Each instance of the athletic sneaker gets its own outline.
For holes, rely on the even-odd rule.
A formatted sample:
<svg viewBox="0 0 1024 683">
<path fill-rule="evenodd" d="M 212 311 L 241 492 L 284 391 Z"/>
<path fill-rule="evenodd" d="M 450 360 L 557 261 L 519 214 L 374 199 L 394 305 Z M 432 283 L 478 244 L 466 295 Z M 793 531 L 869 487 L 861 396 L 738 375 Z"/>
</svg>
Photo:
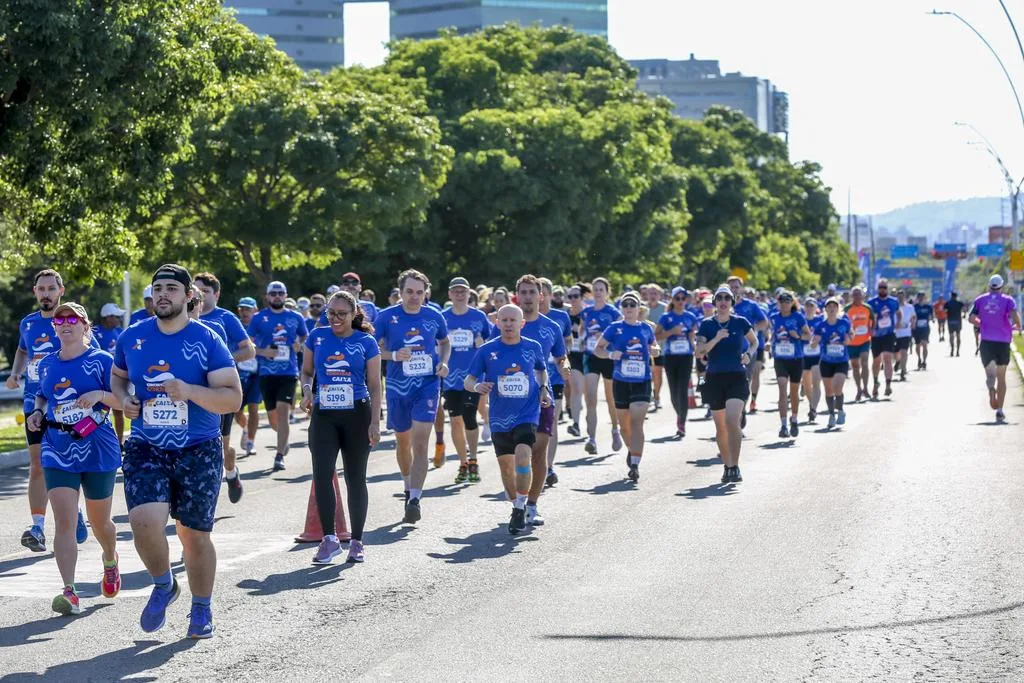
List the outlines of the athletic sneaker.
<svg viewBox="0 0 1024 683">
<path fill-rule="evenodd" d="M 525 516 L 525 510 L 516 508 L 513 509 L 508 526 L 509 533 L 514 535 L 523 531 L 526 525 Z"/>
<path fill-rule="evenodd" d="M 793 439 L 797 437 L 799 433 L 799 428 L 798 423 L 796 419 L 791 418 L 789 427 L 790 435 Z"/>
<path fill-rule="evenodd" d="M 101 592 L 104 597 L 111 598 L 115 597 L 119 592 L 121 588 L 121 577 L 119 571 L 119 557 L 115 552 L 115 562 L 113 566 L 109 567 L 104 566 L 103 573 L 103 577 L 101 581 Z"/>
<path fill-rule="evenodd" d="M 810 423 L 814 423 L 816 419 L 817 415 L 817 414 L 816 410 L 812 409 L 810 409 L 808 413 L 808 422 Z"/>
<path fill-rule="evenodd" d="M 155 586 L 140 618 L 140 626 L 144 632 L 153 632 L 164 627 L 167 607 L 175 601 L 180 595 L 180 587 L 175 577 L 170 591 L 166 591 Z"/>
<path fill-rule="evenodd" d="M 840 410 L 838 413 L 837 424 L 841 426 L 845 425 L 846 419 L 846 415 L 845 411 Z"/>
<path fill-rule="evenodd" d="M 729 483 L 731 480 L 731 467 L 725 465 L 721 479 L 721 483 Z"/>
<path fill-rule="evenodd" d="M 76 541 L 79 545 L 85 543 L 88 538 L 88 529 L 86 525 L 82 510 L 79 508 L 78 514 L 76 532 Z"/>
<path fill-rule="evenodd" d="M 573 423 L 567 428 L 567 432 L 574 437 L 578 437 L 581 435 L 580 428 L 578 423 Z"/>
<path fill-rule="evenodd" d="M 45 536 L 41 527 L 37 525 L 33 525 L 23 533 L 21 539 L 21 544 L 25 547 L 34 552 L 46 552 L 46 541 Z"/>
<path fill-rule="evenodd" d="M 527 525 L 534 526 L 544 526 L 545 520 L 540 516 L 536 506 L 527 505 L 526 509 L 525 522 Z"/>
<path fill-rule="evenodd" d="M 752 415 L 753 414 L 757 412 L 757 406 L 756 399 L 752 398 L 750 402 L 749 411 Z"/>
<path fill-rule="evenodd" d="M 276 454 L 273 466 L 273 472 L 281 471 L 285 469 L 284 460 L 284 455 L 280 453 Z"/>
<path fill-rule="evenodd" d="M 553 469 L 549 469 L 546 478 L 545 483 L 547 487 L 552 487 L 558 483 L 558 476 Z"/>
<path fill-rule="evenodd" d="M 787 427 L 785 423 L 783 423 L 780 428 L 779 435 L 778 433 L 779 438 L 789 438 L 789 432 Z"/>
<path fill-rule="evenodd" d="M 631 465 L 628 470 L 627 477 L 629 480 L 635 483 L 639 481 L 639 471 L 637 465 Z"/>
<path fill-rule="evenodd" d="M 187 633 L 187 638 L 192 639 L 206 639 L 212 637 L 214 630 L 211 607 L 204 605 L 199 605 L 193 604 L 190 614 L 190 624 Z"/>
<path fill-rule="evenodd" d="M 481 479 L 479 472 L 479 467 L 478 463 L 473 463 L 471 462 L 468 466 L 468 479 L 469 483 L 479 483 Z"/>
<path fill-rule="evenodd" d="M 435 443 L 435 452 L 433 458 L 433 464 L 435 468 L 440 468 L 443 466 L 445 459 L 445 443 Z"/>
<path fill-rule="evenodd" d="M 455 478 L 455 483 L 458 484 L 466 483 L 469 480 L 468 465 L 460 465 L 457 474 Z"/>
<path fill-rule="evenodd" d="M 995 416 L 996 422 L 1002 424 L 1006 423 L 1006 417 L 1002 410 L 997 410 Z"/>
<path fill-rule="evenodd" d="M 245 455 L 250 456 L 255 454 L 255 445 L 253 440 L 246 440 L 244 447 Z"/>
<path fill-rule="evenodd" d="M 887 383 L 884 391 L 884 395 L 888 397 L 889 396 L 891 396 L 892 392 L 891 384 Z"/>
<path fill-rule="evenodd" d="M 66 616 L 77 615 L 81 613 L 81 608 L 78 596 L 73 588 L 69 586 L 64 588 L 63 592 L 54 598 L 51 605 L 53 611 Z"/>
<path fill-rule="evenodd" d="M 243 487 L 239 475 L 237 474 L 232 478 L 226 479 L 229 497 L 230 502 L 234 504 L 239 502 L 243 493 Z"/>
<path fill-rule="evenodd" d="M 713 417 L 711 408 L 707 407 L 704 419 L 709 421 Z"/>
<path fill-rule="evenodd" d="M 585 453 L 592 455 L 597 455 L 597 448 L 596 443 L 594 439 L 588 439 L 585 444 Z"/>
<path fill-rule="evenodd" d="M 747 420 L 747 416 L 746 412 L 742 412 L 744 413 L 741 413 L 741 430 L 746 428 Z"/>
<path fill-rule="evenodd" d="M 361 563 L 365 561 L 364 550 L 364 546 L 362 542 L 354 539 L 351 540 L 348 555 L 346 561 L 348 563 Z"/>
<path fill-rule="evenodd" d="M 623 443 L 620 430 L 616 429 L 612 429 L 612 450 L 616 452 L 620 450 L 623 446 Z"/>
<path fill-rule="evenodd" d="M 491 441 L 491 431 L 489 425 L 486 424 L 482 426 L 480 438 L 481 442 L 486 443 Z"/>
<path fill-rule="evenodd" d="M 837 423 L 837 419 L 835 413 L 830 413 L 828 421 L 828 429 L 833 429 Z"/>
<path fill-rule="evenodd" d="M 731 481 L 735 483 L 739 483 L 743 481 L 742 475 L 738 466 L 733 466 L 731 476 Z"/>
<path fill-rule="evenodd" d="M 404 523 L 417 523 L 421 518 L 420 498 L 410 498 L 405 507 Z"/>
<path fill-rule="evenodd" d="M 323 565 L 332 564 L 332 560 L 342 552 L 342 548 L 340 543 L 336 536 L 324 536 L 312 561 L 313 564 Z"/>
</svg>

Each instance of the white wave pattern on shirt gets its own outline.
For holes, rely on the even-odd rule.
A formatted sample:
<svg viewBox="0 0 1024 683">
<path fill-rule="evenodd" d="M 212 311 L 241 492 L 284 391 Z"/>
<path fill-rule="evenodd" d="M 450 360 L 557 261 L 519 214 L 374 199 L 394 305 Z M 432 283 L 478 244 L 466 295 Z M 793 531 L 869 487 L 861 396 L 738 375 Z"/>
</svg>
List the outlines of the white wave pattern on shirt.
<svg viewBox="0 0 1024 683">
<path fill-rule="evenodd" d="M 78 464 L 89 458 L 92 453 L 91 444 L 87 441 L 83 440 L 79 441 L 71 440 L 68 441 L 68 447 L 66 452 L 59 452 L 54 449 L 48 439 L 44 441 L 41 453 L 42 457 L 52 458 L 55 462 L 58 469 L 71 470 Z"/>
<path fill-rule="evenodd" d="M 205 365 L 207 360 L 207 349 L 201 342 L 193 343 L 186 341 L 183 344 L 182 352 L 185 359 L 190 361 L 194 361 L 198 360 L 199 364 Z"/>
<path fill-rule="evenodd" d="M 99 382 L 101 386 L 104 385 L 105 375 L 103 363 L 96 359 L 89 359 L 83 362 L 83 368 L 86 374 L 95 378 Z"/>
</svg>

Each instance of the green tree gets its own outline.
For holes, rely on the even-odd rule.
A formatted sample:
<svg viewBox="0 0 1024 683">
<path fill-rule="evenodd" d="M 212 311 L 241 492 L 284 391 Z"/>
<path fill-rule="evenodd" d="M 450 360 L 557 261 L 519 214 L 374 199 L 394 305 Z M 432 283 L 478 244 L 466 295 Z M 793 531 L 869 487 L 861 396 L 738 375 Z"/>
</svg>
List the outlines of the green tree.
<svg viewBox="0 0 1024 683">
<path fill-rule="evenodd" d="M 781 285 L 801 293 L 820 285 L 820 276 L 809 269 L 807 250 L 801 238 L 773 233 L 769 233 L 759 238 L 756 243 L 755 266 L 751 273 L 748 285 L 760 289 L 771 289 Z"/>
</svg>

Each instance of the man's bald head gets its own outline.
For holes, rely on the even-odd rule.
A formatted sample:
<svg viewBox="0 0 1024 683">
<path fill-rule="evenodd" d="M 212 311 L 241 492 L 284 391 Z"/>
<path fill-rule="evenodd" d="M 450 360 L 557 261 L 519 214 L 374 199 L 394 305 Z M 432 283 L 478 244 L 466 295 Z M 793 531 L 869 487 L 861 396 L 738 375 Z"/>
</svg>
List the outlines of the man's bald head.
<svg viewBox="0 0 1024 683">
<path fill-rule="evenodd" d="M 509 340 L 520 337 L 519 336 L 524 323 L 524 315 L 522 309 L 518 306 L 514 304 L 506 304 L 499 309 L 496 316 L 497 324 L 503 337 Z"/>
</svg>

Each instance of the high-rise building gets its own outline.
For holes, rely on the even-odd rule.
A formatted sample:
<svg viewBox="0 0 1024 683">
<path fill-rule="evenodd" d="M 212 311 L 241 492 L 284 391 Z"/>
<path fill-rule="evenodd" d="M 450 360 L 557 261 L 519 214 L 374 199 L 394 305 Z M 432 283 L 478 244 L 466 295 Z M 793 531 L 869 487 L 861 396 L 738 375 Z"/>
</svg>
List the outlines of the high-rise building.
<svg viewBox="0 0 1024 683">
<path fill-rule="evenodd" d="M 639 88 L 648 94 L 665 96 L 675 104 L 675 114 L 688 119 L 701 119 L 712 105 L 721 105 L 743 112 L 753 120 L 761 131 L 772 133 L 788 133 L 788 94 L 778 90 L 769 80 L 735 73 L 722 74 L 717 60 L 697 60 L 692 53 L 689 60 L 648 59 L 630 61 L 639 72 Z"/>
<path fill-rule="evenodd" d="M 341 0 L 224 0 L 225 6 L 234 10 L 239 21 L 255 33 L 272 37 L 279 48 L 293 58 L 301 68 L 326 70 L 344 63 L 343 28 L 343 8 Z"/>
<path fill-rule="evenodd" d="M 409 38 L 417 39 L 435 37 L 439 30 L 454 27 L 461 33 L 470 33 L 483 27 L 515 22 L 528 26 L 538 23 L 545 26 L 566 25 L 584 33 L 608 36 L 607 3 L 586 0 L 391 0 L 391 35 L 392 39 Z"/>
</svg>

